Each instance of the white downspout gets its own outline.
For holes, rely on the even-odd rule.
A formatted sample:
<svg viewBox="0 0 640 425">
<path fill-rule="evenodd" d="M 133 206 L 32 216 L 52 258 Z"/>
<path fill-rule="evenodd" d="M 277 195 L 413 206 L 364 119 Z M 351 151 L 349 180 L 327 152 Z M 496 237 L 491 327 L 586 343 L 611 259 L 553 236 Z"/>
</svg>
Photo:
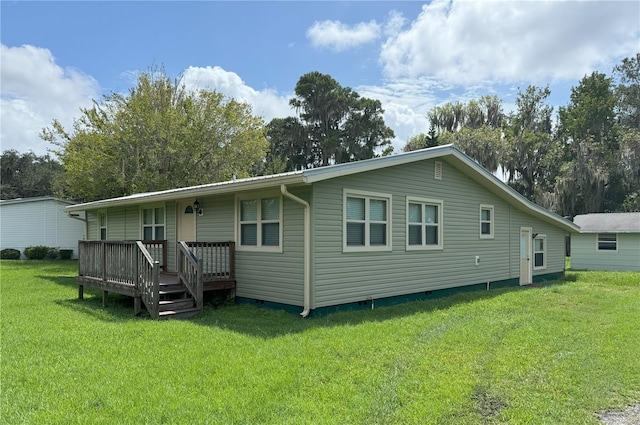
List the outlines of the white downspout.
<svg viewBox="0 0 640 425">
<path fill-rule="evenodd" d="M 304 284 L 303 295 L 304 301 L 304 309 L 300 314 L 303 318 L 309 315 L 311 308 L 311 276 L 310 272 L 311 254 L 311 246 L 310 233 L 311 229 L 310 210 L 310 204 L 306 201 L 288 192 L 287 188 L 285 184 L 281 184 L 280 188 L 283 195 L 304 206 Z"/>
</svg>

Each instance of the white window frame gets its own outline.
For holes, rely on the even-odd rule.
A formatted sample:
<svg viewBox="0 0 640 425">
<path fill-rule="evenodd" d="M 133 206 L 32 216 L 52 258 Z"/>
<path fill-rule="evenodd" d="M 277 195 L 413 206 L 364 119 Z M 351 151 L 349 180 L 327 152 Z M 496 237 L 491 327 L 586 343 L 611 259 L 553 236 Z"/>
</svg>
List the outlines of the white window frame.
<svg viewBox="0 0 640 425">
<path fill-rule="evenodd" d="M 618 250 L 618 234 L 613 232 L 601 232 L 596 234 L 596 250 L 599 252 L 617 252 Z M 613 235 L 615 238 L 615 242 L 611 241 L 601 241 L 600 239 L 600 235 Z M 601 242 L 610 244 L 615 243 L 615 249 L 601 249 L 600 244 Z"/>
<path fill-rule="evenodd" d="M 236 251 L 270 252 L 283 253 L 283 206 L 284 204 L 282 195 L 278 192 L 265 192 L 257 194 L 236 195 L 235 204 L 235 231 Z M 256 245 L 243 245 L 241 236 L 242 224 L 250 224 L 255 222 L 241 222 L 241 201 L 255 200 L 257 204 L 256 229 Z M 278 220 L 262 220 L 262 199 L 277 198 L 279 203 L 279 216 Z M 273 223 L 279 223 L 278 245 L 262 245 L 262 224 Z"/>
<path fill-rule="evenodd" d="M 140 206 L 140 240 L 144 240 L 144 227 L 152 227 L 152 232 L 153 238 L 150 240 L 159 240 L 155 238 L 156 230 L 157 227 L 163 227 L 164 231 L 164 238 L 160 240 L 167 240 L 167 229 L 166 208 L 164 204 L 152 204 L 148 205 Z M 153 211 L 153 223 L 150 225 L 145 225 L 144 220 L 144 211 L 150 209 Z M 155 219 L 156 209 L 162 209 L 163 218 L 163 222 L 161 225 L 155 223 Z"/>
<path fill-rule="evenodd" d="M 494 232 L 495 226 L 495 210 L 493 205 L 481 204 L 479 208 L 479 239 L 493 239 L 495 231 Z M 483 223 L 489 223 L 490 227 L 490 234 L 483 234 L 482 227 Z M 483 220 L 482 215 L 483 210 L 490 210 L 490 221 Z"/>
<path fill-rule="evenodd" d="M 406 251 L 417 250 L 443 250 L 443 201 L 434 199 L 413 197 L 406 197 Z M 424 205 L 437 206 L 438 208 L 438 221 L 437 225 L 438 231 L 438 244 L 426 244 L 426 238 L 423 237 L 422 244 L 418 245 L 409 243 L 409 225 L 418 225 L 415 223 L 409 223 L 409 204 L 420 204 L 422 207 L 422 219 L 421 228 L 424 236 L 424 232 L 425 228 L 428 224 L 424 222 L 425 218 L 424 211 Z"/>
<path fill-rule="evenodd" d="M 98 240 L 108 240 L 108 219 L 107 210 L 98 210 L 97 213 L 97 238 Z M 103 239 L 102 236 L 102 231 L 104 228 L 105 238 Z M 104 227 L 102 224 L 102 217 L 104 217 Z"/>
<path fill-rule="evenodd" d="M 392 251 L 392 196 L 389 194 L 347 189 L 343 189 L 343 252 L 367 252 Z M 347 220 L 347 200 L 349 197 L 356 198 L 361 198 L 365 200 L 365 219 L 360 222 L 364 223 L 365 233 L 365 244 L 361 246 L 347 246 L 347 222 L 356 222 L 352 220 Z M 370 214 L 370 201 L 373 200 L 382 200 L 386 201 L 386 245 L 370 245 L 370 225 L 383 222 L 371 222 L 369 218 Z"/>
<path fill-rule="evenodd" d="M 539 270 L 547 268 L 547 238 L 545 234 L 537 234 L 533 240 L 533 270 Z M 536 266 L 536 254 L 542 253 L 543 257 L 543 264 L 540 266 Z M 543 242 L 542 251 L 538 251 L 536 245 L 536 240 L 542 240 Z"/>
</svg>

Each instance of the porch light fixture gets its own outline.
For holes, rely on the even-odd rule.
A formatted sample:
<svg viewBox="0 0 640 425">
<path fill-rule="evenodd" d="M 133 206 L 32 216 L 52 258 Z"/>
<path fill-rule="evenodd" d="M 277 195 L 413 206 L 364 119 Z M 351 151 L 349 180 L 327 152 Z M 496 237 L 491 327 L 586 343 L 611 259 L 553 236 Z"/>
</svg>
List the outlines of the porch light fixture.
<svg viewBox="0 0 640 425">
<path fill-rule="evenodd" d="M 196 199 L 193 204 L 193 208 L 195 212 L 199 215 L 202 215 L 203 211 L 201 208 L 201 206 L 198 200 Z"/>
</svg>

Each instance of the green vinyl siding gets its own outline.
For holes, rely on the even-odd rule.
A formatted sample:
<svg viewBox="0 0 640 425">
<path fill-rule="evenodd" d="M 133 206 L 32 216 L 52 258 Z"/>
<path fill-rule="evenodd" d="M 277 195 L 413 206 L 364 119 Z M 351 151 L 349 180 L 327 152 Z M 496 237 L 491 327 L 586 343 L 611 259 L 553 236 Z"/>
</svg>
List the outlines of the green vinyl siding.
<svg viewBox="0 0 640 425">
<path fill-rule="evenodd" d="M 304 225 L 304 210 L 303 206 L 285 197 L 283 203 L 283 229 L 282 252 L 236 251 L 236 276 L 237 286 L 236 293 L 238 297 L 299 306 L 303 305 Z M 205 212 L 203 216 L 197 217 L 197 240 L 202 241 L 222 241 L 235 240 L 235 195 L 224 195 L 199 199 Z M 290 188 L 290 192 L 306 200 L 310 199 L 310 187 L 304 188 Z M 263 192 L 255 192 L 255 197 L 261 197 Z"/>
<path fill-rule="evenodd" d="M 598 238 L 598 233 L 582 233 L 572 235 L 571 242 L 571 268 L 578 270 L 606 270 L 629 271 L 640 271 L 640 233 L 617 233 L 617 250 L 613 251 L 598 250 L 597 240 Z"/>
<path fill-rule="evenodd" d="M 87 231 L 86 240 L 99 240 L 99 234 L 98 225 L 99 227 L 98 218 L 98 210 L 86 211 L 87 227 Z"/>
<path fill-rule="evenodd" d="M 224 196 L 209 197 L 198 199 L 204 212 L 202 216 L 196 216 L 196 236 L 198 241 L 212 241 L 217 242 L 234 240 L 234 195 L 222 195 Z"/>
<path fill-rule="evenodd" d="M 539 274 L 563 270 L 564 258 L 560 248 L 564 246 L 564 234 L 530 215 L 522 213 L 444 161 L 442 180 L 434 180 L 434 161 L 422 161 L 315 183 L 313 192 L 314 220 L 313 238 L 314 242 L 314 308 L 375 298 L 387 297 L 519 277 L 519 226 L 532 227 L 534 233 L 547 233 L 548 265 L 546 269 L 533 272 Z M 343 252 L 342 241 L 342 190 L 370 191 L 392 195 L 392 250 L 384 252 Z M 407 196 L 443 201 L 442 250 L 406 251 L 406 200 Z M 494 238 L 480 239 L 480 205 L 492 205 L 494 209 Z M 475 256 L 480 256 L 479 266 L 475 262 Z M 551 258 L 559 253 L 559 259 Z"/>
</svg>

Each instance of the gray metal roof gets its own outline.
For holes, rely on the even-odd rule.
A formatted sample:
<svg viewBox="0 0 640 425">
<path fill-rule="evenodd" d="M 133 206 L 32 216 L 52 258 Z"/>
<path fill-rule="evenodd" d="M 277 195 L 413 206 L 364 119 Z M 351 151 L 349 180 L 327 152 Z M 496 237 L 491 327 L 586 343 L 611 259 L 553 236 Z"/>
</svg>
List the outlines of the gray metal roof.
<svg viewBox="0 0 640 425">
<path fill-rule="evenodd" d="M 576 232 L 580 229 L 573 223 L 532 202 L 503 182 L 453 145 L 449 144 L 400 154 L 347 163 L 274 175 L 256 177 L 155 192 L 143 193 L 74 205 L 65 208 L 66 212 L 91 210 L 102 208 L 181 199 L 200 196 L 238 193 L 243 191 L 276 188 L 282 185 L 303 185 L 330 179 L 429 159 L 441 158 L 505 201 L 546 221 L 559 226 L 568 232 Z"/>
<path fill-rule="evenodd" d="M 51 196 L 41 196 L 37 197 L 23 198 L 19 198 L 4 200 L 0 200 L 0 205 L 7 205 L 34 202 L 53 201 L 70 205 L 74 205 L 75 202 L 55 197 Z"/>
<path fill-rule="evenodd" d="M 578 215 L 574 217 L 574 223 L 580 226 L 581 233 L 596 233 L 600 232 L 623 233 L 640 233 L 640 212 L 633 212 L 629 213 L 597 213 Z"/>
</svg>

